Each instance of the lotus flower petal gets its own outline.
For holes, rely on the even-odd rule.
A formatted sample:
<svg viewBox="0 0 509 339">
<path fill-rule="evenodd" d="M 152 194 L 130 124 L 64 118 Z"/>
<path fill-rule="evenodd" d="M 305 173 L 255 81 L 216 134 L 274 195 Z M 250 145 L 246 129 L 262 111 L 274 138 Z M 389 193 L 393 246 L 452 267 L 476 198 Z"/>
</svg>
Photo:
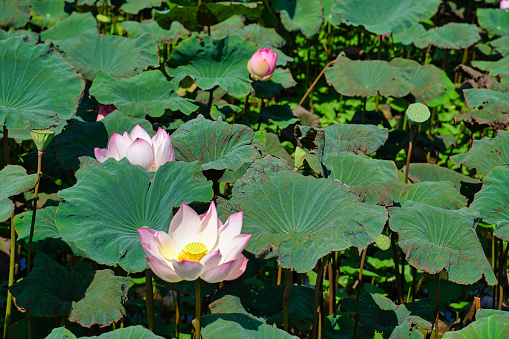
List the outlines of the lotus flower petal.
<svg viewBox="0 0 509 339">
<path fill-rule="evenodd" d="M 218 250 L 216 250 L 206 255 L 200 262 L 203 265 L 204 269 L 203 271 L 205 272 L 209 270 L 214 267 L 218 266 L 220 264 L 222 257 L 222 253 Z"/>
<path fill-rule="evenodd" d="M 202 274 L 203 270 L 203 265 L 198 262 L 186 260 L 178 261 L 173 258 L 172 263 L 176 273 L 182 278 L 190 281 L 195 280 Z"/>
<path fill-rule="evenodd" d="M 110 152 L 106 149 L 94 148 L 94 153 L 97 160 L 102 163 L 110 157 L 109 154 Z"/>
<path fill-rule="evenodd" d="M 154 273 L 155 274 L 162 279 L 168 282 L 173 283 L 185 280 L 180 276 L 173 270 L 167 265 L 158 261 L 158 260 L 147 257 L 146 258 L 149 266 Z"/>
<path fill-rule="evenodd" d="M 154 156 L 153 149 L 150 143 L 143 139 L 137 138 L 129 147 L 126 153 L 126 157 L 132 165 L 141 165 L 144 169 L 148 171 L 152 170 L 154 163 Z"/>
<path fill-rule="evenodd" d="M 238 235 L 232 239 L 231 243 L 229 243 L 227 248 L 223 249 L 219 249 L 222 250 L 224 254 L 225 252 L 224 260 L 225 262 L 237 258 L 242 252 L 246 246 L 252 235 L 248 234 L 244 234 L 242 235 Z"/>
<path fill-rule="evenodd" d="M 152 145 L 152 141 L 149 135 L 140 125 L 136 125 L 132 130 L 130 134 L 129 134 L 131 139 L 134 141 L 135 140 L 138 138 L 142 139 L 146 141 L 151 145 Z"/>
<path fill-rule="evenodd" d="M 236 264 L 234 268 L 227 278 L 224 279 L 228 281 L 234 280 L 238 278 L 245 272 L 247 265 L 248 260 L 243 254 L 239 254 L 241 255 L 237 258 Z"/>
<path fill-rule="evenodd" d="M 234 260 L 227 262 L 213 268 L 205 272 L 201 275 L 202 279 L 210 283 L 216 283 L 225 280 L 233 271 L 236 265 L 237 260 Z"/>
<path fill-rule="evenodd" d="M 200 227 L 197 231 L 196 237 L 196 241 L 203 243 L 207 248 L 211 249 L 215 248 L 218 240 L 218 220 L 216 208 L 214 202 L 211 202 L 208 210 L 205 216 L 200 223 Z"/>
<path fill-rule="evenodd" d="M 177 247 L 178 248 L 182 248 L 189 243 L 193 242 L 194 237 L 197 232 L 197 230 L 200 226 L 200 219 L 197 213 L 190 207 L 183 202 L 179 210 L 175 215 L 171 222 L 168 234 L 172 239 Z"/>
<path fill-rule="evenodd" d="M 247 67 L 248 71 L 253 79 L 256 80 L 266 81 L 270 79 L 272 75 L 276 68 L 277 56 L 271 49 L 259 49 L 251 58 L 248 62 Z"/>
<path fill-rule="evenodd" d="M 131 145 L 134 142 L 128 137 L 123 136 L 117 133 L 114 133 L 110 139 L 109 146 L 108 144 L 108 149 L 117 154 L 118 159 L 115 160 L 118 160 L 123 159 L 126 155 L 127 150 Z"/>
<path fill-rule="evenodd" d="M 168 133 L 161 128 L 159 128 L 157 133 L 152 139 L 152 145 L 154 149 L 155 159 L 155 171 L 162 165 L 167 162 L 171 161 L 175 161 L 175 154 L 174 149 L 172 145 L 172 140 Z"/>
</svg>

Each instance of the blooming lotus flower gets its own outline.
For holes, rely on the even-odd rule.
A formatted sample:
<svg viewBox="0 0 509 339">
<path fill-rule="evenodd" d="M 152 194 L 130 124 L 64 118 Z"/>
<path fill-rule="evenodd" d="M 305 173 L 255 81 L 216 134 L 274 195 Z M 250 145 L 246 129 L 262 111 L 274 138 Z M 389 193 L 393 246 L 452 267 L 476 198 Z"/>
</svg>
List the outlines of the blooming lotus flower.
<svg viewBox="0 0 509 339">
<path fill-rule="evenodd" d="M 156 133 L 151 139 L 147 132 L 140 126 L 136 125 L 130 133 L 125 132 L 121 135 L 117 133 L 113 134 L 109 141 L 107 149 L 94 148 L 95 158 L 102 163 L 109 158 L 113 158 L 119 160 L 126 157 L 132 165 L 140 165 L 148 171 L 156 171 L 162 165 L 170 161 L 175 161 L 175 155 L 171 138 L 167 132 L 160 127 Z"/>
<path fill-rule="evenodd" d="M 507 12 L 509 8 L 509 0 L 501 0 L 500 4 L 500 8 L 502 9 L 506 9 Z"/>
<path fill-rule="evenodd" d="M 259 49 L 251 58 L 248 62 L 247 67 L 248 71 L 253 79 L 256 80 L 266 81 L 270 79 L 276 67 L 277 55 L 270 49 Z"/>
<path fill-rule="evenodd" d="M 98 115 L 96 121 L 99 121 L 105 118 L 109 113 L 113 112 L 116 108 L 114 105 L 104 105 L 100 104 Z"/>
<path fill-rule="evenodd" d="M 145 228 L 138 228 L 142 245 L 147 255 L 146 259 L 152 271 L 162 279 L 168 282 L 178 282 L 184 280 L 192 281 L 201 278 L 210 283 L 216 283 L 225 280 L 233 280 L 239 277 L 245 271 L 248 259 L 242 253 L 252 234 L 241 234 L 243 213 L 240 212 L 230 215 L 224 225 L 218 217 L 214 201 L 205 214 L 199 215 L 184 202 L 171 221 L 168 233 Z"/>
</svg>

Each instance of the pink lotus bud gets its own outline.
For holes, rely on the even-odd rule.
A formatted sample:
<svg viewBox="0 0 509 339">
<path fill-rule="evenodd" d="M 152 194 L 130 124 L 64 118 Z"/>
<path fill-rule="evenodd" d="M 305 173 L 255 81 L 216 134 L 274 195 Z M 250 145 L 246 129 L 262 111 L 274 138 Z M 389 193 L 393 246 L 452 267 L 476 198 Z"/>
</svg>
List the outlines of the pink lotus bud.
<svg viewBox="0 0 509 339">
<path fill-rule="evenodd" d="M 501 0 L 500 4 L 500 8 L 502 9 L 506 9 L 506 13 L 508 11 L 509 7 L 509 0 Z"/>
<path fill-rule="evenodd" d="M 247 64 L 247 68 L 250 74 L 252 79 L 257 80 L 266 81 L 270 79 L 276 67 L 277 55 L 270 49 L 259 49 L 251 58 Z"/>
<path fill-rule="evenodd" d="M 96 121 L 99 121 L 105 118 L 109 113 L 113 112 L 116 108 L 114 105 L 104 105 L 100 104 L 98 115 Z"/>
</svg>

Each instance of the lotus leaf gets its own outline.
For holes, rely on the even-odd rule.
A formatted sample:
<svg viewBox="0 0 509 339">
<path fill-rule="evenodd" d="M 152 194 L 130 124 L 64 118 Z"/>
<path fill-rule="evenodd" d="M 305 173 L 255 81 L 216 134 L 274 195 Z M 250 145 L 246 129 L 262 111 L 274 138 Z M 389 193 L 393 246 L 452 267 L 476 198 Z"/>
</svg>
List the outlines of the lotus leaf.
<svg viewBox="0 0 509 339">
<path fill-rule="evenodd" d="M 398 34 L 410 28 L 418 22 L 427 20 L 433 16 L 437 10 L 440 0 L 430 0 L 432 1 L 420 0 L 415 1 L 409 0 L 371 0 L 360 2 L 353 0 L 337 1 L 332 8 L 333 18 L 333 23 L 337 25 L 343 21 L 350 25 L 357 26 L 362 25 L 370 32 L 379 35 L 390 33 Z"/>
<path fill-rule="evenodd" d="M 0 26 L 12 26 L 17 28 L 25 25 L 28 21 L 30 17 L 30 8 L 31 0 L 19 0 L 15 1 L 9 0 L 0 0 Z"/>
<path fill-rule="evenodd" d="M 0 29 L 0 40 L 5 40 L 16 36 L 20 36 L 25 35 L 28 37 L 28 41 L 32 44 L 36 44 L 38 42 L 39 38 L 39 34 L 35 32 L 31 31 L 23 30 L 12 30 L 6 31 L 2 29 Z"/>
<path fill-rule="evenodd" d="M 2 182 L 2 186 L 0 192 L 0 222 L 9 218 L 14 210 L 14 203 L 8 198 L 10 197 L 32 189 L 36 184 L 39 178 L 37 174 L 27 175 L 26 171 L 23 167 L 19 166 L 8 165 L 0 171 L 0 182 Z"/>
<path fill-rule="evenodd" d="M 497 315 L 509 318 L 509 312 L 507 311 L 498 310 L 492 309 L 484 309 L 482 308 L 478 310 L 477 311 L 475 315 L 476 319 L 477 320 L 494 315 Z"/>
<path fill-rule="evenodd" d="M 504 56 L 509 56 L 509 36 L 504 36 L 502 37 L 492 41 L 490 45 L 493 47 L 500 53 Z"/>
<path fill-rule="evenodd" d="M 280 12 L 281 22 L 288 31 L 300 30 L 307 38 L 314 36 L 319 30 L 322 25 L 322 6 L 320 0 L 297 0 L 293 1 L 279 0 L 274 0 L 272 3 L 272 7 L 275 11 Z"/>
<path fill-rule="evenodd" d="M 466 339 L 473 338 L 486 339 L 497 338 L 501 339 L 509 336 L 509 320 L 505 317 L 498 315 L 493 315 L 488 317 L 484 317 L 470 324 L 463 329 L 452 332 L 446 332 L 443 337 L 445 339 Z"/>
<path fill-rule="evenodd" d="M 458 23 L 448 23 L 446 25 L 428 30 L 424 37 L 426 39 L 430 41 L 430 43 L 440 48 L 447 49 L 462 49 L 470 47 L 481 39 L 480 35 L 479 35 L 477 26 L 472 24 Z"/>
<path fill-rule="evenodd" d="M 299 272 L 309 272 L 316 264 L 317 260 L 332 251 L 340 251 L 353 246 L 361 250 L 376 239 L 383 229 L 387 216 L 385 208 L 361 203 L 356 195 L 352 193 L 348 187 L 335 180 L 306 177 L 294 172 L 281 171 L 276 177 L 269 177 L 263 182 L 256 182 L 250 185 L 248 190 L 234 194 L 229 204 L 230 211 L 244 211 L 243 232 L 254 234 L 245 249 L 257 255 L 265 254 L 269 257 L 277 257 L 280 266 Z"/>
<path fill-rule="evenodd" d="M 475 167 L 477 173 L 486 175 L 492 171 L 497 166 L 509 164 L 509 131 L 504 131 L 500 130 L 495 138 L 486 137 L 480 140 L 475 140 L 472 147 L 469 152 L 464 153 L 453 156 L 451 159 L 455 164 L 463 165 L 470 169 Z"/>
<path fill-rule="evenodd" d="M 282 90 L 294 87 L 297 83 L 293 78 L 291 73 L 289 69 L 279 69 L 279 68 L 274 71 L 272 78 L 268 81 L 257 81 L 253 86 L 256 97 L 264 99 L 271 99 L 278 95 Z"/>
<path fill-rule="evenodd" d="M 129 272 L 141 272 L 147 267 L 137 228 L 146 227 L 161 231 L 167 231 L 172 217 L 172 206 L 180 206 L 182 202 L 190 203 L 194 201 L 209 202 L 212 196 L 211 183 L 206 181 L 201 171 L 201 167 L 196 163 L 169 162 L 161 166 L 155 174 L 145 171 L 142 167 L 131 165 L 127 159 L 119 160 L 109 159 L 98 165 L 89 165 L 77 172 L 77 184 L 70 188 L 60 191 L 58 195 L 67 201 L 60 204 L 57 213 L 56 225 L 64 241 L 74 244 L 94 260 L 101 264 L 112 265 L 117 263 Z"/>
<path fill-rule="evenodd" d="M 73 12 L 71 16 L 59 22 L 53 27 L 45 31 L 41 32 L 41 40 L 45 41 L 45 40 L 49 39 L 53 41 L 64 40 L 84 34 L 90 33 L 91 34 L 98 34 L 97 22 L 91 12 L 81 14 L 77 12 Z"/>
<path fill-rule="evenodd" d="M 399 245 L 406 255 L 406 259 L 411 266 L 431 274 L 437 274 L 444 269 L 448 272 L 449 280 L 456 283 L 467 285 L 476 282 L 484 275 L 488 284 L 493 285 L 498 282 L 487 260 L 480 242 L 475 231 L 475 226 L 479 217 L 478 211 L 466 208 L 458 210 L 447 210 L 420 203 L 408 201 L 403 207 L 395 207 L 389 208 L 390 217 L 389 222 L 390 228 L 399 235 Z"/>
<path fill-rule="evenodd" d="M 51 26 L 57 22 L 65 18 L 69 15 L 65 10 L 66 0 L 31 0 L 32 6 L 32 10 L 36 15 L 32 17 L 31 21 L 42 27 Z"/>
<path fill-rule="evenodd" d="M 288 163 L 294 162 L 292 158 L 281 144 L 278 135 L 274 133 L 267 132 L 266 130 L 262 132 L 256 132 L 255 137 L 254 144 L 266 154 L 268 154 L 285 159 Z"/>
<path fill-rule="evenodd" d="M 472 65 L 477 68 L 485 71 L 489 71 L 490 76 L 499 76 L 497 75 L 505 76 L 509 76 L 509 55 L 497 61 L 472 61 Z"/>
<path fill-rule="evenodd" d="M 103 104 L 114 104 L 117 109 L 123 114 L 143 118 L 147 115 L 154 117 L 159 117 L 163 115 L 166 109 L 173 111 L 179 111 L 187 115 L 198 109 L 198 106 L 191 103 L 174 92 L 171 84 L 159 70 L 147 71 L 130 78 L 116 78 L 105 73 L 99 72 L 96 77 L 90 90 L 90 94 Z"/>
<path fill-rule="evenodd" d="M 433 164 L 415 163 L 410 165 L 409 176 L 411 180 L 415 183 L 427 181 L 449 181 L 453 183 L 457 191 L 459 192 L 463 184 L 468 183 L 479 183 L 479 181 L 444 167 Z"/>
<path fill-rule="evenodd" d="M 181 126 L 172 134 L 173 144 L 176 155 L 176 159 L 189 162 L 194 161 L 198 161 L 202 166 L 204 170 L 214 169 L 215 170 L 237 170 L 245 163 L 254 161 L 260 154 L 252 144 L 254 133 L 250 128 L 242 125 L 225 123 L 220 118 L 216 122 L 205 119 L 201 114 L 195 119 L 190 121 Z"/>
<path fill-rule="evenodd" d="M 346 96 L 360 96 L 365 97 L 374 96 L 378 93 L 385 97 L 402 97 L 407 95 L 414 87 L 410 82 L 409 75 L 406 71 L 398 67 L 391 67 L 388 62 L 378 60 L 372 61 L 353 61 L 345 57 L 339 56 L 336 60 L 334 66 L 326 70 L 325 73 L 328 83 L 334 86 L 337 92 Z"/>
<path fill-rule="evenodd" d="M 410 28 L 395 36 L 401 43 L 405 45 L 409 45 L 413 43 L 417 48 L 425 48 L 431 43 L 425 38 L 426 30 L 422 24 L 418 23 Z"/>
<path fill-rule="evenodd" d="M 141 72 L 150 66 L 158 67 L 159 62 L 158 50 L 153 38 L 148 34 L 143 35 L 135 39 L 126 38 L 118 36 L 108 35 L 102 36 L 95 34 L 85 34 L 65 40 L 57 42 L 57 47 L 66 61 L 76 67 L 80 73 L 82 73 L 87 80 L 93 80 L 98 72 L 101 71 L 112 76 L 123 77 L 131 77 Z M 116 51 L 123 51 L 121 54 Z"/>
<path fill-rule="evenodd" d="M 52 238 L 57 239 L 61 237 L 55 225 L 55 221 L 57 209 L 57 206 L 50 206 L 37 210 L 36 219 L 33 237 L 33 242 L 41 241 L 48 238 Z M 33 211 L 27 211 L 23 213 L 15 216 L 15 225 L 18 236 L 18 240 L 28 240 L 30 232 Z"/>
<path fill-rule="evenodd" d="M 483 180 L 483 186 L 481 191 L 476 194 L 474 202 L 471 204 L 471 208 L 478 210 L 486 223 L 497 225 L 493 234 L 507 242 L 509 239 L 509 201 L 507 197 L 509 193 L 509 166 L 500 166 L 494 168 Z"/>
<path fill-rule="evenodd" d="M 60 327 L 58 328 L 54 328 L 52 331 L 45 339 L 77 339 L 77 337 L 70 331 L 64 327 Z"/>
<path fill-rule="evenodd" d="M 349 186 L 364 202 L 382 205 L 387 204 L 391 204 L 398 201 L 403 193 L 403 185 L 399 182 L 396 165 L 391 161 L 363 158 L 352 153 L 346 153 L 327 154 L 324 158 L 324 164 L 327 168 L 326 177 L 338 180 L 344 184 Z"/>
<path fill-rule="evenodd" d="M 73 67 L 66 63 L 50 44 L 31 45 L 21 37 L 15 37 L 5 40 L 0 40 L 0 67 L 3 71 L 0 80 L 0 86 L 2 94 L 0 98 L 0 124 L 4 124 L 8 129 L 44 129 L 60 125 L 74 115 L 84 87 L 84 81 L 74 71 Z"/>
<path fill-rule="evenodd" d="M 477 8 L 477 16 L 479 24 L 482 28 L 486 29 L 490 34 L 497 35 L 509 35 L 509 13 L 503 10 L 491 8 Z"/>
<path fill-rule="evenodd" d="M 176 21 L 172 23 L 170 29 L 166 30 L 160 27 L 156 21 L 150 20 L 146 20 L 140 23 L 135 21 L 126 21 L 122 22 L 122 25 L 127 32 L 137 38 L 141 36 L 145 33 L 150 34 L 154 39 L 157 45 L 159 46 L 163 44 L 170 44 L 177 41 L 180 37 L 187 36 L 189 33 L 180 23 Z"/>
<path fill-rule="evenodd" d="M 165 0 L 126 0 L 126 2 L 121 6 L 121 10 L 125 11 L 126 13 L 133 14 L 138 14 L 141 10 L 154 7 L 158 7 L 161 6 L 164 1 Z"/>
<path fill-rule="evenodd" d="M 288 103 L 284 105 L 273 105 L 266 107 L 261 107 L 260 112 L 261 118 L 280 127 L 280 128 L 284 128 L 299 121 L 293 114 Z"/>
<path fill-rule="evenodd" d="M 116 339 L 120 338 L 125 339 L 137 339 L 141 338 L 146 339 L 163 339 L 163 337 L 156 335 L 141 325 L 131 326 L 124 328 L 120 328 L 113 331 L 104 333 L 98 336 L 90 337 L 81 337 L 78 339 Z M 76 339 L 77 337 L 64 327 L 60 327 L 53 330 L 50 335 L 44 339 Z"/>
<path fill-rule="evenodd" d="M 467 105 L 471 108 L 483 108 L 489 111 L 492 111 L 505 113 L 509 112 L 509 92 L 499 92 L 489 89 L 465 89 L 464 93 Z"/>
<path fill-rule="evenodd" d="M 417 183 L 410 186 L 400 201 L 403 206 L 405 202 L 410 201 L 424 203 L 431 206 L 440 207 L 446 209 L 458 209 L 466 207 L 467 203 L 467 199 L 460 194 L 456 189 L 454 184 L 449 181 L 424 181 L 426 182 Z"/>
</svg>

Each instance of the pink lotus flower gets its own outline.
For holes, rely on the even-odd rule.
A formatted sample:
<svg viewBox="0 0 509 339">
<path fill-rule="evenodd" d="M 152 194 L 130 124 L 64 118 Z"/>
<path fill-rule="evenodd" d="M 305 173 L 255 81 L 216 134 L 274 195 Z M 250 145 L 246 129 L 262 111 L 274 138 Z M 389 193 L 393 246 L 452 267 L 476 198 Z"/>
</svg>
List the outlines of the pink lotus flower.
<svg viewBox="0 0 509 339">
<path fill-rule="evenodd" d="M 205 214 L 199 215 L 184 202 L 171 221 L 168 233 L 145 228 L 138 228 L 142 245 L 147 255 L 146 259 L 152 271 L 162 279 L 168 282 L 178 282 L 184 280 L 192 281 L 201 278 L 210 283 L 216 283 L 225 280 L 233 280 L 239 278 L 245 270 L 248 260 L 242 253 L 252 234 L 241 234 L 243 213 L 240 212 L 230 215 L 224 225 L 218 217 L 213 201 Z"/>
<path fill-rule="evenodd" d="M 277 56 L 271 49 L 259 49 L 251 58 L 248 62 L 247 67 L 252 79 L 257 80 L 266 81 L 270 79 L 272 75 L 276 68 Z"/>
<path fill-rule="evenodd" d="M 116 108 L 114 105 L 104 105 L 100 104 L 98 115 L 96 121 L 99 121 L 105 118 L 109 113 L 113 112 Z"/>
<path fill-rule="evenodd" d="M 140 126 L 136 125 L 132 130 L 130 134 L 126 132 L 122 135 L 114 133 L 110 139 L 107 149 L 94 148 L 95 158 L 101 163 L 110 157 L 118 160 L 126 157 L 132 165 L 140 165 L 148 171 L 156 171 L 162 165 L 170 161 L 175 161 L 175 155 L 171 138 L 167 132 L 160 127 L 152 139 L 147 132 Z"/>
<path fill-rule="evenodd" d="M 502 9 L 506 9 L 507 12 L 509 8 L 509 0 L 501 0 L 500 4 L 500 8 Z"/>
</svg>

